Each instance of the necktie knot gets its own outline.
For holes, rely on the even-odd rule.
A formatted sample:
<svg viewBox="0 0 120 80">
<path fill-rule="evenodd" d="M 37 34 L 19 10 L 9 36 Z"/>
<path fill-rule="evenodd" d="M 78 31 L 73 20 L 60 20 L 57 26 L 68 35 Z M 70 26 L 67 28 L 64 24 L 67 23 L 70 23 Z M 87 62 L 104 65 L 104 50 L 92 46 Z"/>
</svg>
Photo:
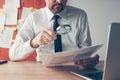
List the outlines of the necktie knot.
<svg viewBox="0 0 120 80">
<path fill-rule="evenodd" d="M 59 15 L 55 15 L 53 16 L 54 20 L 57 20 L 59 17 Z"/>
</svg>

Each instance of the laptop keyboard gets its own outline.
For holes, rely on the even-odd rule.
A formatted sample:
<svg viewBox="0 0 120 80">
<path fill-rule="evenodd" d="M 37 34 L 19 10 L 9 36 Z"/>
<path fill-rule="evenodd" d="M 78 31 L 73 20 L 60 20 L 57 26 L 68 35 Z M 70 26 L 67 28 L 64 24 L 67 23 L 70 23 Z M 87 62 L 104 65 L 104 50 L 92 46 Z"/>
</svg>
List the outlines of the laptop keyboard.
<svg viewBox="0 0 120 80">
<path fill-rule="evenodd" d="M 75 70 L 71 71 L 73 72 L 80 75 L 87 77 L 93 80 L 102 80 L 103 75 L 103 71 L 101 70 L 95 69 L 92 69 L 88 70 Z"/>
<path fill-rule="evenodd" d="M 97 72 L 99 73 L 87 74 L 83 75 L 83 76 L 90 78 L 94 80 L 102 80 L 103 73 L 101 72 Z"/>
</svg>

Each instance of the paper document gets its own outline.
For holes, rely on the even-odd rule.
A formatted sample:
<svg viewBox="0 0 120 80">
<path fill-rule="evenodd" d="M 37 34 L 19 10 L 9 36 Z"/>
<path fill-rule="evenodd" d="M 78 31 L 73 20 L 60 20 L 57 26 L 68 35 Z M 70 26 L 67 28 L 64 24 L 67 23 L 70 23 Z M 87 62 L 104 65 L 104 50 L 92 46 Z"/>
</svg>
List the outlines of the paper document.
<svg viewBox="0 0 120 80">
<path fill-rule="evenodd" d="M 0 12 L 0 30 L 4 30 L 5 20 L 5 16 L 6 16 L 4 12 Z"/>
<path fill-rule="evenodd" d="M 0 47 L 7 48 L 9 48 L 11 44 L 11 42 L 13 35 L 13 30 L 12 32 L 11 28 L 7 27 L 6 26 L 4 30 L 0 35 Z"/>
<path fill-rule="evenodd" d="M 20 6 L 20 0 L 5 0 L 5 5 L 12 6 L 14 8 L 19 8 Z"/>
<path fill-rule="evenodd" d="M 17 19 L 18 9 L 11 6 L 5 5 L 3 7 L 5 11 L 6 15 L 6 19 L 5 24 L 8 25 L 16 25 L 17 23 Z"/>
<path fill-rule="evenodd" d="M 103 44 L 99 44 L 101 45 L 90 46 L 85 48 L 81 48 L 76 50 L 71 51 L 67 51 L 55 53 L 47 54 L 42 54 L 40 57 L 43 65 L 46 66 L 58 66 L 64 63 L 72 62 L 77 59 L 76 58 L 78 55 L 79 57 L 79 59 L 86 58 L 90 56 L 92 55 L 90 54 L 92 54 L 98 50 L 99 48 L 103 46 Z"/>
</svg>

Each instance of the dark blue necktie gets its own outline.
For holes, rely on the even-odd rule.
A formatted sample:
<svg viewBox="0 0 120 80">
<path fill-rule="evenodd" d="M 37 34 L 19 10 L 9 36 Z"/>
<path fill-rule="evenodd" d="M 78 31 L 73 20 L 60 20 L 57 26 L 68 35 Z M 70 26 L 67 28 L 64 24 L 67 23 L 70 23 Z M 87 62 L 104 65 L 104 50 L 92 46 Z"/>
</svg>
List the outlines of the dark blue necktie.
<svg viewBox="0 0 120 80">
<path fill-rule="evenodd" d="M 56 34 L 57 38 L 58 39 L 54 40 L 54 48 L 55 52 L 61 52 L 62 50 L 61 35 L 57 35 Z M 53 19 L 54 17 L 53 30 L 56 32 L 57 27 L 59 26 L 58 21 L 59 16 L 58 15 L 54 15 Z"/>
</svg>

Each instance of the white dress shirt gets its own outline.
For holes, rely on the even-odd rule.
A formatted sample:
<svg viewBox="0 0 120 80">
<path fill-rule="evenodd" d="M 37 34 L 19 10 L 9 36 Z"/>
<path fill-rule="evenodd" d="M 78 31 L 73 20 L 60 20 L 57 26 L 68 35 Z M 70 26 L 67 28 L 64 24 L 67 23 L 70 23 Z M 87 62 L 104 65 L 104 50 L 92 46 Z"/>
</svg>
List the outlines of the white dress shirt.
<svg viewBox="0 0 120 80">
<path fill-rule="evenodd" d="M 9 56 L 11 60 L 20 60 L 25 58 L 31 54 L 32 52 L 36 50 L 37 55 L 36 60 L 39 61 L 40 61 L 40 55 L 46 53 L 54 53 L 54 41 L 48 45 L 46 46 L 41 46 L 37 48 L 32 48 L 30 45 L 30 40 L 34 37 L 36 36 L 45 28 L 53 29 L 53 18 L 54 14 L 46 7 L 38 10 L 37 12 L 31 13 L 24 23 L 17 35 L 14 43 L 10 48 L 9 52 Z M 91 45 L 91 41 L 89 29 L 88 21 L 86 13 L 82 10 L 74 7 L 68 6 L 66 6 L 64 10 L 58 14 L 61 17 L 58 19 L 59 25 L 63 25 L 67 24 L 71 26 L 72 29 L 71 30 L 69 33 L 62 35 L 62 45 L 63 51 L 72 50 L 77 48 L 86 47 L 84 46 L 89 46 Z"/>
</svg>

